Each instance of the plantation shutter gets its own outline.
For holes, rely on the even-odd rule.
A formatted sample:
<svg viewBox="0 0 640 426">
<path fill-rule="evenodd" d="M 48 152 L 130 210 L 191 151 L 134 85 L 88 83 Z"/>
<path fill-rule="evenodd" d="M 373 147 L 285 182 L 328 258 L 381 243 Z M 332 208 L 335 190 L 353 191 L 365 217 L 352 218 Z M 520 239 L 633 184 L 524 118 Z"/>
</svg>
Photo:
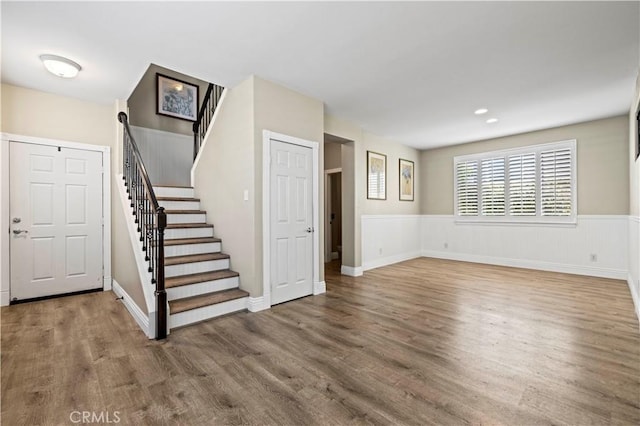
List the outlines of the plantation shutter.
<svg viewBox="0 0 640 426">
<path fill-rule="evenodd" d="M 458 215 L 463 216 L 478 216 L 478 166 L 477 161 L 457 162 L 456 169 L 457 201 Z"/>
<path fill-rule="evenodd" d="M 454 157 L 456 214 L 463 221 L 510 222 L 533 223 L 576 223 L 576 208 L 575 204 L 576 188 L 575 170 L 576 140 L 565 141 Z"/>
<path fill-rule="evenodd" d="M 541 212 L 542 216 L 570 216 L 572 213 L 572 166 L 572 152 L 570 148 L 542 151 L 540 155 L 540 166 Z"/>
<path fill-rule="evenodd" d="M 508 156 L 508 161 L 509 171 L 508 175 L 509 187 L 509 214 L 515 216 L 536 216 L 536 156 L 534 152 L 525 154 L 514 155 Z"/>
<path fill-rule="evenodd" d="M 481 162 L 481 182 L 482 216 L 500 216 L 505 214 L 505 161 L 504 157 L 485 158 Z"/>
</svg>

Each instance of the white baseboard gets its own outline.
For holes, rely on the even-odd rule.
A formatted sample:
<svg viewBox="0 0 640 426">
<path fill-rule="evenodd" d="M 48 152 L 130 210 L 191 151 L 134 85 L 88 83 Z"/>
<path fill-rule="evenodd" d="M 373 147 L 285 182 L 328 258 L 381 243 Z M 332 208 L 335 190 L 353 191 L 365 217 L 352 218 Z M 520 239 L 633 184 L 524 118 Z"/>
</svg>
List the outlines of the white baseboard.
<svg viewBox="0 0 640 426">
<path fill-rule="evenodd" d="M 103 291 L 107 291 L 112 290 L 112 279 L 110 276 L 106 276 L 104 277 L 103 278 Z"/>
<path fill-rule="evenodd" d="M 608 268 L 592 267 L 586 266 L 562 264 L 549 262 L 503 258 L 469 254 L 443 252 L 426 250 L 422 252 L 422 256 L 427 257 L 490 264 L 511 267 L 523 268 L 580 275 L 592 276 L 606 278 L 617 279 L 626 280 L 627 271 Z"/>
<path fill-rule="evenodd" d="M 321 281 L 319 282 L 315 282 L 313 288 L 313 295 L 317 295 L 322 294 L 326 292 L 326 285 L 325 281 Z"/>
<path fill-rule="evenodd" d="M 630 290 L 634 305 L 634 309 L 637 317 L 640 322 L 640 296 L 637 292 L 637 290 L 634 284 L 634 280 L 631 274 L 628 274 L 627 281 Z"/>
<path fill-rule="evenodd" d="M 266 300 L 263 295 L 259 297 L 249 297 L 247 300 L 247 309 L 251 312 L 258 312 L 260 311 L 269 309 L 270 307 L 266 302 Z"/>
<path fill-rule="evenodd" d="M 405 253 L 385 257 L 376 259 L 363 264 L 362 269 L 365 271 L 372 269 L 389 265 L 408 260 L 416 258 L 423 256 L 420 250 L 415 252 Z"/>
<path fill-rule="evenodd" d="M 10 292 L 8 291 L 3 291 L 1 292 L 0 293 L 0 306 L 9 306 L 10 302 Z"/>
<path fill-rule="evenodd" d="M 363 274 L 363 268 L 361 267 L 354 267 L 343 265 L 341 267 L 341 274 L 344 275 L 355 277 L 362 276 Z"/>
<path fill-rule="evenodd" d="M 150 335 L 149 324 L 149 316 L 143 312 L 133 300 L 127 292 L 120 286 L 118 282 L 114 279 L 112 282 L 112 290 L 118 297 L 122 297 L 122 301 L 124 305 L 139 326 L 146 336 L 152 339 L 156 337 Z"/>
</svg>

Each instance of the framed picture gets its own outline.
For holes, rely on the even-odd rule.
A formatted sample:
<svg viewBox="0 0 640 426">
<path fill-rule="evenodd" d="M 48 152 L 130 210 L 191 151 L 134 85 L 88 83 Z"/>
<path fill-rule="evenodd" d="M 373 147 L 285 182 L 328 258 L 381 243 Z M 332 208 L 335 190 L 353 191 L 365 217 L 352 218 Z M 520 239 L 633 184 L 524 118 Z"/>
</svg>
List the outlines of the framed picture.
<svg viewBox="0 0 640 426">
<path fill-rule="evenodd" d="M 157 114 L 168 116 L 189 121 L 196 121 L 198 112 L 199 87 L 181 80 L 157 73 L 156 75 L 157 87 Z"/>
<path fill-rule="evenodd" d="M 367 198 L 369 199 L 386 200 L 386 155 L 381 154 L 370 151 L 367 151 Z"/>
<path fill-rule="evenodd" d="M 414 162 L 409 160 L 399 159 L 399 199 L 402 201 L 414 201 Z"/>
</svg>

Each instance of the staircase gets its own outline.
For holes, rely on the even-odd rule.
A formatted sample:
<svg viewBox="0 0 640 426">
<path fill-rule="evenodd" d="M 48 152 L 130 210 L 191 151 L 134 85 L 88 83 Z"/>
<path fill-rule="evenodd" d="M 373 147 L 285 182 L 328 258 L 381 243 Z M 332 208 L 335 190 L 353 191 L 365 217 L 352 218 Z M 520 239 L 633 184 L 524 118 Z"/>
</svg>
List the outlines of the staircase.
<svg viewBox="0 0 640 426">
<path fill-rule="evenodd" d="M 239 289 L 239 273 L 230 270 L 230 256 L 221 252 L 221 241 L 213 236 L 213 225 L 206 223 L 206 212 L 200 209 L 200 201 L 194 197 L 194 189 L 189 187 L 153 186 L 139 150 L 131 131 L 126 112 L 118 112 L 118 121 L 123 124 L 122 143 L 122 171 L 126 195 L 133 213 L 135 225 L 130 230 L 139 237 L 139 250 L 136 259 L 147 302 L 150 322 L 154 318 L 153 326 L 149 323 L 148 332 L 150 338 L 165 339 L 169 330 L 219 316 L 246 309 L 249 293 Z M 224 88 L 210 83 L 193 127 L 194 135 L 194 160 L 213 120 L 216 108 L 223 96 Z M 137 242 L 132 238 L 132 245 L 138 246 Z"/>
<path fill-rule="evenodd" d="M 213 236 L 213 225 L 206 223 L 206 212 L 201 210 L 199 199 L 194 198 L 194 189 L 189 187 L 169 187 L 153 186 L 160 207 L 164 207 L 167 218 L 167 224 L 164 235 L 165 277 L 165 287 L 167 295 L 169 311 L 168 316 L 168 330 L 246 309 L 249 293 L 239 289 L 239 273 L 230 270 L 230 256 L 221 252 L 221 240 Z"/>
</svg>

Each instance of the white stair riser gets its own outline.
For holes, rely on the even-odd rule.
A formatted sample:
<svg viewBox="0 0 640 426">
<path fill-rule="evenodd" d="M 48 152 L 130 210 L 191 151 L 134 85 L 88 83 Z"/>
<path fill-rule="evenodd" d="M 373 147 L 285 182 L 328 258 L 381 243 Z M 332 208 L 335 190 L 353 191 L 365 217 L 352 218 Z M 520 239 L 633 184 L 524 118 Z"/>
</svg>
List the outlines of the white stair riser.
<svg viewBox="0 0 640 426">
<path fill-rule="evenodd" d="M 194 192 L 193 188 L 178 188 L 168 187 L 154 186 L 154 192 L 157 197 L 175 197 L 194 198 Z"/>
<path fill-rule="evenodd" d="M 167 224 L 190 223 L 206 223 L 206 214 L 167 214 Z"/>
<path fill-rule="evenodd" d="M 159 200 L 159 204 L 167 210 L 200 210 L 200 201 L 173 201 Z"/>
<path fill-rule="evenodd" d="M 221 251 L 221 243 L 217 242 L 215 243 L 189 244 L 177 245 L 165 246 L 165 256 L 169 257 L 174 256 L 178 256 L 194 254 L 212 253 L 216 253 Z"/>
<path fill-rule="evenodd" d="M 166 290 L 167 294 L 168 300 L 175 300 L 224 290 L 238 288 L 239 284 L 239 279 L 237 276 L 228 278 L 205 282 L 169 288 Z"/>
<path fill-rule="evenodd" d="M 248 298 L 245 297 L 221 303 L 207 306 L 178 313 L 169 315 L 169 328 L 171 329 L 224 315 L 246 309 Z"/>
<path fill-rule="evenodd" d="M 202 228 L 181 228 L 165 229 L 165 239 L 171 239 L 192 238 L 213 237 L 213 227 L 206 227 Z"/>
<path fill-rule="evenodd" d="M 198 273 L 215 271 L 230 268 L 229 259 L 219 259 L 221 260 L 216 260 L 200 262 L 196 262 L 166 266 L 165 267 L 165 277 L 172 277 Z"/>
</svg>

